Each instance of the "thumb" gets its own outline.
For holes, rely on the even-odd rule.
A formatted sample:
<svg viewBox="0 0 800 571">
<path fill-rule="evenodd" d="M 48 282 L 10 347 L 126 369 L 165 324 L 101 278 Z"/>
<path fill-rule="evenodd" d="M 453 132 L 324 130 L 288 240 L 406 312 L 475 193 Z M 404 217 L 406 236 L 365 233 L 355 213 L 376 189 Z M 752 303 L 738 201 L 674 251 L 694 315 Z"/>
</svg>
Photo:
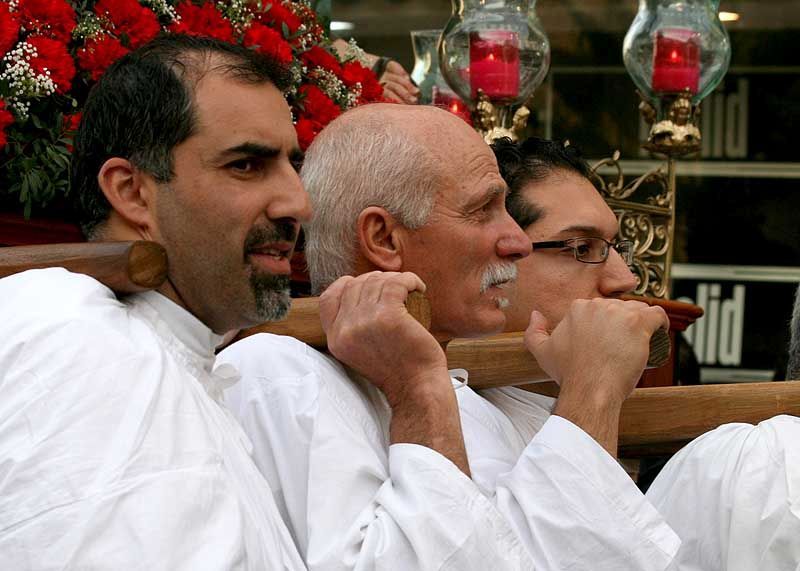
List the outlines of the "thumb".
<svg viewBox="0 0 800 571">
<path fill-rule="evenodd" d="M 543 343 L 547 341 L 550 337 L 548 321 L 544 315 L 538 311 L 532 311 L 529 325 L 525 332 L 525 343 L 528 349 L 532 351 Z"/>
</svg>

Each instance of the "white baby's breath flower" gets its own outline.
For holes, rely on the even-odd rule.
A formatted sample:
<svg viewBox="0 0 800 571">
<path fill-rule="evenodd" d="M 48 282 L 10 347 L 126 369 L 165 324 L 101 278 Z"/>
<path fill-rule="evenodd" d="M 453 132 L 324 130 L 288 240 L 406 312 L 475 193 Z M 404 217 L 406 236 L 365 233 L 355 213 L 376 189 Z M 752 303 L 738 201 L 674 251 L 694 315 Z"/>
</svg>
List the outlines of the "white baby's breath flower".
<svg viewBox="0 0 800 571">
<path fill-rule="evenodd" d="M 56 85 L 50 76 L 51 72 L 47 68 L 43 68 L 43 73 L 37 73 L 30 64 L 30 60 L 38 56 L 38 52 L 34 46 L 26 42 L 21 42 L 7 53 L 2 61 L 5 68 L 0 75 L 0 81 L 7 82 L 10 93 L 6 98 L 9 105 L 17 114 L 21 118 L 27 118 L 30 108 L 30 100 L 49 96 L 56 92 Z"/>
</svg>

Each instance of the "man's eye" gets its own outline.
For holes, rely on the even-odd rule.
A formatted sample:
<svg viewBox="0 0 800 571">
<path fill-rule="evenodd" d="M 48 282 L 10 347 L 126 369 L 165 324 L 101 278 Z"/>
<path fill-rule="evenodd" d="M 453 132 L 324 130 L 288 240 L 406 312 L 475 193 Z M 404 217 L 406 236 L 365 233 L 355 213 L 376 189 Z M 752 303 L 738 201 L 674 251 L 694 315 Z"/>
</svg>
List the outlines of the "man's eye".
<svg viewBox="0 0 800 571">
<path fill-rule="evenodd" d="M 575 250 L 578 256 L 584 256 L 589 254 L 591 250 L 591 245 L 585 242 L 581 243 L 580 242 L 575 244 Z"/>
<path fill-rule="evenodd" d="M 246 159 L 240 159 L 227 164 L 228 168 L 238 173 L 245 174 L 251 173 L 259 169 L 262 163 L 256 159 L 248 158 Z"/>
<path fill-rule="evenodd" d="M 504 206 L 504 196 L 501 194 L 499 194 L 494 196 L 489 200 L 484 203 L 479 210 L 485 213 L 489 212 L 503 204 Z"/>
</svg>

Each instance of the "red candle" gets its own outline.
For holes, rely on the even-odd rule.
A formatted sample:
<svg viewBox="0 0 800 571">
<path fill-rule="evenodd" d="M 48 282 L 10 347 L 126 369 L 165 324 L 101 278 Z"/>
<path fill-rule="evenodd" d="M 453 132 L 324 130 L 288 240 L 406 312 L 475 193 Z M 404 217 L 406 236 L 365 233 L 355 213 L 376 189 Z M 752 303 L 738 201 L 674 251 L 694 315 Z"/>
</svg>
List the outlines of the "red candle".
<svg viewBox="0 0 800 571">
<path fill-rule="evenodd" d="M 519 93 L 519 48 L 518 33 L 499 29 L 470 33 L 470 80 L 472 97 L 477 98 L 477 89 L 481 89 L 491 100 L 504 100 L 515 99 Z"/>
<path fill-rule="evenodd" d="M 461 118 L 470 125 L 472 125 L 471 117 L 468 106 L 453 92 L 449 90 L 442 89 L 438 86 L 434 85 L 432 89 L 432 105 L 440 107 Z"/>
<path fill-rule="evenodd" d="M 688 90 L 693 95 L 698 92 L 700 72 L 700 56 L 701 50 L 699 34 L 688 28 L 665 28 L 657 31 L 653 59 L 652 90 L 657 93 L 676 93 Z"/>
</svg>

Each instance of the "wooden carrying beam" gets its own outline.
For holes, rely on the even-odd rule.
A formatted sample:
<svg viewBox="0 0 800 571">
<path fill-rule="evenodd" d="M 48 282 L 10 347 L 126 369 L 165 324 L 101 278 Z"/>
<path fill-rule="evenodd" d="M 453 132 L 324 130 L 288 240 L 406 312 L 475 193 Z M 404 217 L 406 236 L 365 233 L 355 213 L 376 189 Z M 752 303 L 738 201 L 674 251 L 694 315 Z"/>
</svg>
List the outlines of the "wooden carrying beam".
<svg viewBox="0 0 800 571">
<path fill-rule="evenodd" d="M 167 257 L 164 248 L 155 242 L 143 241 L 132 242 L 97 242 L 66 244 L 57 244 L 0 248 L 0 278 L 26 270 L 53 267 L 63 267 L 73 272 L 88 274 L 119 294 L 133 293 L 156 288 L 163 284 L 167 276 Z"/>
<path fill-rule="evenodd" d="M 624 405 L 620 425 L 620 455 L 633 457 L 673 451 L 692 439 L 724 423 L 731 422 L 755 423 L 778 414 L 800 415 L 800 380 L 791 382 L 636 389 Z M 0 278 L 28 269 L 58 266 L 90 275 L 119 293 L 129 293 L 159 287 L 167 276 L 167 261 L 165 251 L 158 244 L 143 242 L 96 243 L 0 248 Z M 546 375 L 524 348 L 521 333 L 512 333 L 481 340 L 458 340 L 449 345 L 447 354 L 451 366 L 469 369 L 471 387 L 478 388 L 545 379 Z M 325 348 L 325 338 L 319 323 L 316 299 L 295 299 L 290 319 L 249 330 L 245 335 L 263 331 L 297 337 L 316 347 Z M 415 298 L 408 304 L 410 312 L 420 314 L 423 324 L 429 324 L 430 315 L 425 313 L 426 303 Z M 524 386 L 536 387 L 539 392 L 554 392 L 552 383 L 543 382 Z"/>
<path fill-rule="evenodd" d="M 747 384 L 637 388 L 623 406 L 620 424 L 620 457 L 640 457 L 671 453 L 702 434 L 728 422 L 743 422 L 756 423 L 779 414 L 800 415 L 800 381 L 778 383 L 751 383 Z M 522 332 L 504 334 L 482 339 L 462 339 L 451 342 L 447 349 L 448 364 L 453 368 L 463 368 L 469 371 L 470 387 L 477 389 L 519 384 L 525 389 L 552 396 L 557 396 L 557 387 L 524 347 Z M 319 323 L 316 298 L 295 299 L 288 320 L 263 325 L 243 332 L 242 337 L 261 332 L 294 336 L 319 349 L 325 349 L 327 341 Z M 688 306 L 680 310 L 695 319 L 702 311 Z M 676 329 L 684 329 L 686 324 L 678 323 Z"/>
<path fill-rule="evenodd" d="M 635 389 L 632 396 L 624 403 L 621 416 L 619 440 L 621 457 L 639 457 L 673 452 L 693 439 L 725 423 L 742 422 L 755 424 L 779 414 L 800 415 L 800 381 L 787 381 L 694 386 L 659 387 Z"/>
<path fill-rule="evenodd" d="M 477 389 L 530 383 L 550 379 L 524 346 L 523 333 L 516 332 L 478 339 L 460 339 L 450 342 L 446 351 L 449 367 L 469 370 L 470 386 Z M 318 298 L 300 298 L 294 300 L 287 318 L 282 321 L 263 324 L 243 331 L 239 338 L 262 332 L 291 336 L 323 351 L 326 347 L 326 338 L 318 318 Z M 670 340 L 665 331 L 659 330 L 651 339 L 648 367 L 662 366 L 670 357 Z M 410 312 L 428 328 L 430 324 L 430 311 L 424 297 L 419 294 L 411 294 L 406 305 Z M 418 314 L 424 310 L 424 318 Z"/>
</svg>

